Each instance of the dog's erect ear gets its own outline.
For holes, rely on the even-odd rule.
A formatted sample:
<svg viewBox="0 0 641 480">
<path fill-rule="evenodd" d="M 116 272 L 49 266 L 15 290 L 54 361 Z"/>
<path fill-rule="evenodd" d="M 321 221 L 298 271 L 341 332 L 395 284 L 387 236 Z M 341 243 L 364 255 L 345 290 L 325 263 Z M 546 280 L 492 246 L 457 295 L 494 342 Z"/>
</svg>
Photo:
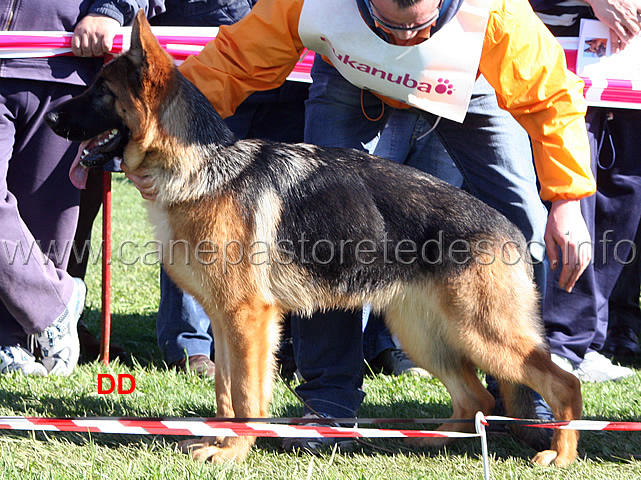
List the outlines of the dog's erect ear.
<svg viewBox="0 0 641 480">
<path fill-rule="evenodd" d="M 169 55 L 161 46 L 154 35 L 148 22 L 143 9 L 140 9 L 137 14 L 133 23 L 130 48 L 127 54 L 132 61 L 140 68 L 153 64 L 169 63 L 173 65 L 173 60 Z M 149 60 L 153 57 L 153 61 Z"/>
</svg>

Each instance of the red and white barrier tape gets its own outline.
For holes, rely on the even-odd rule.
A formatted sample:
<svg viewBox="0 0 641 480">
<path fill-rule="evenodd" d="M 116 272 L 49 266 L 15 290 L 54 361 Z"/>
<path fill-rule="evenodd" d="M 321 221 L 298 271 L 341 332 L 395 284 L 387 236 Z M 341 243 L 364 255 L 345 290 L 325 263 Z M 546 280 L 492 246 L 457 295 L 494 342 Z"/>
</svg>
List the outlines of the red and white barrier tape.
<svg viewBox="0 0 641 480">
<path fill-rule="evenodd" d="M 423 437 L 454 438 L 480 437 L 481 441 L 484 478 L 489 479 L 489 461 L 485 426 L 493 422 L 501 424 L 517 423 L 526 427 L 602 431 L 641 431 L 641 422 L 622 422 L 583 420 L 577 420 L 558 422 L 542 422 L 538 420 L 526 420 L 500 416 L 485 416 L 479 411 L 474 419 L 355 419 L 330 419 L 291 418 L 239 419 L 201 418 L 120 418 L 116 417 L 50 418 L 19 416 L 0 416 L 0 430 L 46 431 L 119 434 L 157 435 L 221 436 L 234 437 L 238 436 L 312 438 L 339 437 L 344 438 L 419 438 Z M 305 425 L 305 423 L 325 421 L 368 424 L 375 423 L 460 423 L 475 422 L 476 433 L 469 433 L 438 431 L 385 429 Z"/>
<path fill-rule="evenodd" d="M 62 55 L 71 55 L 71 33 L 47 31 L 34 32 L 20 31 L 0 32 L 0 58 L 43 57 Z M 613 79 L 600 79 L 583 76 L 585 84 L 584 94 L 589 105 L 641 109 L 641 80 Z M 218 31 L 218 27 L 151 27 L 160 43 L 178 62 L 182 62 L 190 55 L 199 53 L 206 44 L 215 37 Z M 314 52 L 305 51 L 289 76 L 288 80 L 311 82 L 310 73 L 314 58 Z M 568 68 L 576 72 L 578 37 L 559 37 L 558 39 L 565 50 Z M 111 53 L 117 54 L 128 48 L 132 27 L 122 27 L 116 35 Z"/>
<path fill-rule="evenodd" d="M 44 31 L 9 31 L 0 33 L 0 59 L 8 58 L 45 57 L 72 55 L 71 46 L 72 33 L 66 32 Z M 198 54 L 208 42 L 215 38 L 218 31 L 218 27 L 151 27 L 162 47 L 173 56 L 177 63 L 184 61 L 188 56 Z M 314 52 L 305 50 L 287 80 L 311 82 L 310 72 L 314 57 Z M 110 53 L 118 54 L 129 48 L 131 32 L 131 27 L 121 27 L 118 34 L 114 37 L 113 46 Z"/>
<path fill-rule="evenodd" d="M 464 438 L 477 437 L 481 439 L 484 480 L 490 480 L 487 440 L 485 429 L 486 422 L 480 411 L 475 418 L 476 433 L 449 432 L 443 431 L 406 430 L 300 425 L 254 422 L 219 421 L 221 419 L 196 419 L 74 418 L 75 419 L 8 416 L 0 417 L 0 430 L 50 431 L 150 435 L 234 436 L 313 438 L 335 437 L 350 438 L 404 438 L 437 437 Z M 309 419 L 297 419 L 304 422 Z"/>
<path fill-rule="evenodd" d="M 13 430 L 108 433 L 115 434 L 162 435 L 225 436 L 233 437 L 239 436 L 313 438 L 328 437 L 378 438 L 452 437 L 457 438 L 478 437 L 478 434 L 417 430 L 403 430 L 302 425 L 294 425 L 270 423 L 221 421 L 216 419 L 159 419 L 77 418 L 73 419 L 28 417 L 0 417 L 0 429 Z"/>
<path fill-rule="evenodd" d="M 608 421 L 586 420 L 578 420 L 554 422 L 535 421 L 531 421 L 499 416 L 489 416 L 485 417 L 488 422 L 496 421 L 510 423 L 517 423 L 523 426 L 540 428 L 557 429 L 566 429 L 588 431 L 641 431 L 641 422 L 618 422 Z"/>
<path fill-rule="evenodd" d="M 296 418 L 282 419 L 275 418 L 259 419 L 177 418 L 117 418 L 102 417 L 70 418 L 49 418 L 18 416 L 0 416 L 0 430 L 22 430 L 105 433 L 116 434 L 220 436 L 293 437 L 300 438 L 332 437 L 383 438 L 450 437 L 454 438 L 477 437 L 478 434 L 455 432 L 399 429 L 385 429 L 303 425 L 306 423 L 322 423 L 323 419 Z M 558 422 L 543 422 L 535 420 L 525 420 L 499 416 L 488 416 L 481 419 L 486 423 L 517 423 L 524 426 L 539 428 L 580 430 L 587 431 L 641 431 L 641 422 L 621 422 L 586 420 L 577 420 Z M 478 419 L 423 419 L 419 422 L 415 419 L 346 419 L 331 419 L 332 422 L 388 423 L 456 423 L 476 422 Z"/>
</svg>

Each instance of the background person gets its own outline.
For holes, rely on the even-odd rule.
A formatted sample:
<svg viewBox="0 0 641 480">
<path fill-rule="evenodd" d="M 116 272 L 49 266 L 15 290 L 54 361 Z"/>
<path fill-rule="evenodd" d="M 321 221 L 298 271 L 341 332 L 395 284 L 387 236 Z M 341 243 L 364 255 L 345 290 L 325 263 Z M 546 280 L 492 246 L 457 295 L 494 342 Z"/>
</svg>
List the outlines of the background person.
<svg viewBox="0 0 641 480">
<path fill-rule="evenodd" d="M 597 181 L 597 193 L 581 200 L 581 208 L 595 245 L 593 261 L 578 281 L 571 295 L 558 286 L 558 276 L 548 278 L 543 310 L 543 318 L 552 356 L 557 364 L 568 371 L 573 372 L 583 381 L 599 382 L 619 379 L 634 375 L 631 369 L 614 364 L 601 353 L 607 335 L 609 298 L 630 252 L 641 217 L 641 155 L 637 139 L 641 124 L 640 110 L 599 107 L 589 107 L 586 120 L 592 155 L 591 167 Z M 613 51 L 623 49 L 641 30 L 641 0 L 629 0 L 613 3 L 603 0 L 591 0 L 586 4 L 567 3 L 554 0 L 530 0 L 535 9 L 556 36 L 578 36 L 581 18 L 597 18 L 610 27 Z"/>
<path fill-rule="evenodd" d="M 610 358 L 624 362 L 630 362 L 641 354 L 641 348 L 639 344 L 639 336 L 641 332 L 641 311 L 639 298 L 641 290 L 641 228 L 638 228 L 635 239 L 635 246 L 617 281 L 609 298 L 608 307 L 609 316 L 607 337 L 602 352 Z"/>
<path fill-rule="evenodd" d="M 0 300 L 0 372 L 20 371 L 26 374 L 43 375 L 49 374 L 70 375 L 78 360 L 79 352 L 77 322 L 84 307 L 86 288 L 81 279 L 73 278 L 65 271 L 77 222 L 79 194 L 68 178 L 68 171 L 78 146 L 55 135 L 43 121 L 44 113 L 68 99 L 81 93 L 102 66 L 101 56 L 110 49 L 117 28 L 131 21 L 139 8 L 148 6 L 146 2 L 96 0 L 84 1 L 0 0 L 0 27 L 10 31 L 33 30 L 73 31 L 72 44 L 74 56 L 2 59 L 0 68 L 0 206 Z M 30 350 L 29 338 L 33 334 L 42 352 L 42 363 L 38 363 Z M 153 11 L 161 6 L 154 4 Z"/>
</svg>

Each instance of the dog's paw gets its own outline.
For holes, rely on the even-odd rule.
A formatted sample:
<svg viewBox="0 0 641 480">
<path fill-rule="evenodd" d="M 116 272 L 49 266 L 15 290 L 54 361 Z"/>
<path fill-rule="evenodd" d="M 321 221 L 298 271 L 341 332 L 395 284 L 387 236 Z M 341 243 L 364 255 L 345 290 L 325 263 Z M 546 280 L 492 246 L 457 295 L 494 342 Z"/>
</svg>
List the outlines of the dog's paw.
<svg viewBox="0 0 641 480">
<path fill-rule="evenodd" d="M 182 451 L 191 455 L 194 460 L 204 462 L 209 460 L 215 463 L 223 460 L 227 460 L 220 455 L 221 448 L 213 445 L 199 446 L 200 447 L 192 446 Z"/>
<path fill-rule="evenodd" d="M 568 452 L 570 453 L 561 453 L 554 450 L 545 450 L 538 453 L 532 458 L 532 462 L 544 466 L 550 466 L 553 462 L 555 466 L 560 467 L 566 467 L 573 463 L 576 458 L 576 453 Z"/>
<path fill-rule="evenodd" d="M 438 449 L 443 447 L 450 443 L 450 439 L 442 437 L 428 437 L 426 438 L 409 438 L 405 439 L 405 442 L 410 445 L 415 447 L 428 448 L 434 448 Z"/>
<path fill-rule="evenodd" d="M 229 445 L 225 446 L 216 441 L 216 437 L 207 437 L 200 439 L 192 439 L 179 442 L 178 447 L 182 452 L 190 455 L 194 460 L 201 461 L 210 461 L 214 463 L 233 461 L 241 461 L 245 459 L 249 450 L 252 445 L 245 442 L 241 442 L 237 445 Z"/>
<path fill-rule="evenodd" d="M 214 461 L 219 455 L 220 446 L 216 444 L 215 439 L 207 437 L 209 438 L 196 439 L 192 439 L 179 442 L 178 447 L 180 451 L 191 456 L 195 460 L 203 462 L 209 460 Z"/>
<path fill-rule="evenodd" d="M 549 466 L 557 457 L 557 452 L 554 450 L 546 450 L 538 452 L 532 459 L 532 462 L 544 466 Z"/>
</svg>

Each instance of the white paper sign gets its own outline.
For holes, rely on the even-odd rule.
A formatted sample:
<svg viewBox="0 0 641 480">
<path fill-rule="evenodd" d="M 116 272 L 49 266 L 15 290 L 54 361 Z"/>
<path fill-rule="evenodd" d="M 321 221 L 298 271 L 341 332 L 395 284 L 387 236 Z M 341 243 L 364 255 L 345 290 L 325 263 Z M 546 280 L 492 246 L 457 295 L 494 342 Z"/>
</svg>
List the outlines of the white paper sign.
<svg viewBox="0 0 641 480">
<path fill-rule="evenodd" d="M 582 19 L 579 40 L 579 45 L 577 55 L 577 73 L 582 76 L 586 76 L 592 79 L 612 79 L 636 81 L 641 81 L 641 36 L 637 36 L 625 49 L 615 54 L 612 51 L 609 28 L 598 20 Z"/>
</svg>

